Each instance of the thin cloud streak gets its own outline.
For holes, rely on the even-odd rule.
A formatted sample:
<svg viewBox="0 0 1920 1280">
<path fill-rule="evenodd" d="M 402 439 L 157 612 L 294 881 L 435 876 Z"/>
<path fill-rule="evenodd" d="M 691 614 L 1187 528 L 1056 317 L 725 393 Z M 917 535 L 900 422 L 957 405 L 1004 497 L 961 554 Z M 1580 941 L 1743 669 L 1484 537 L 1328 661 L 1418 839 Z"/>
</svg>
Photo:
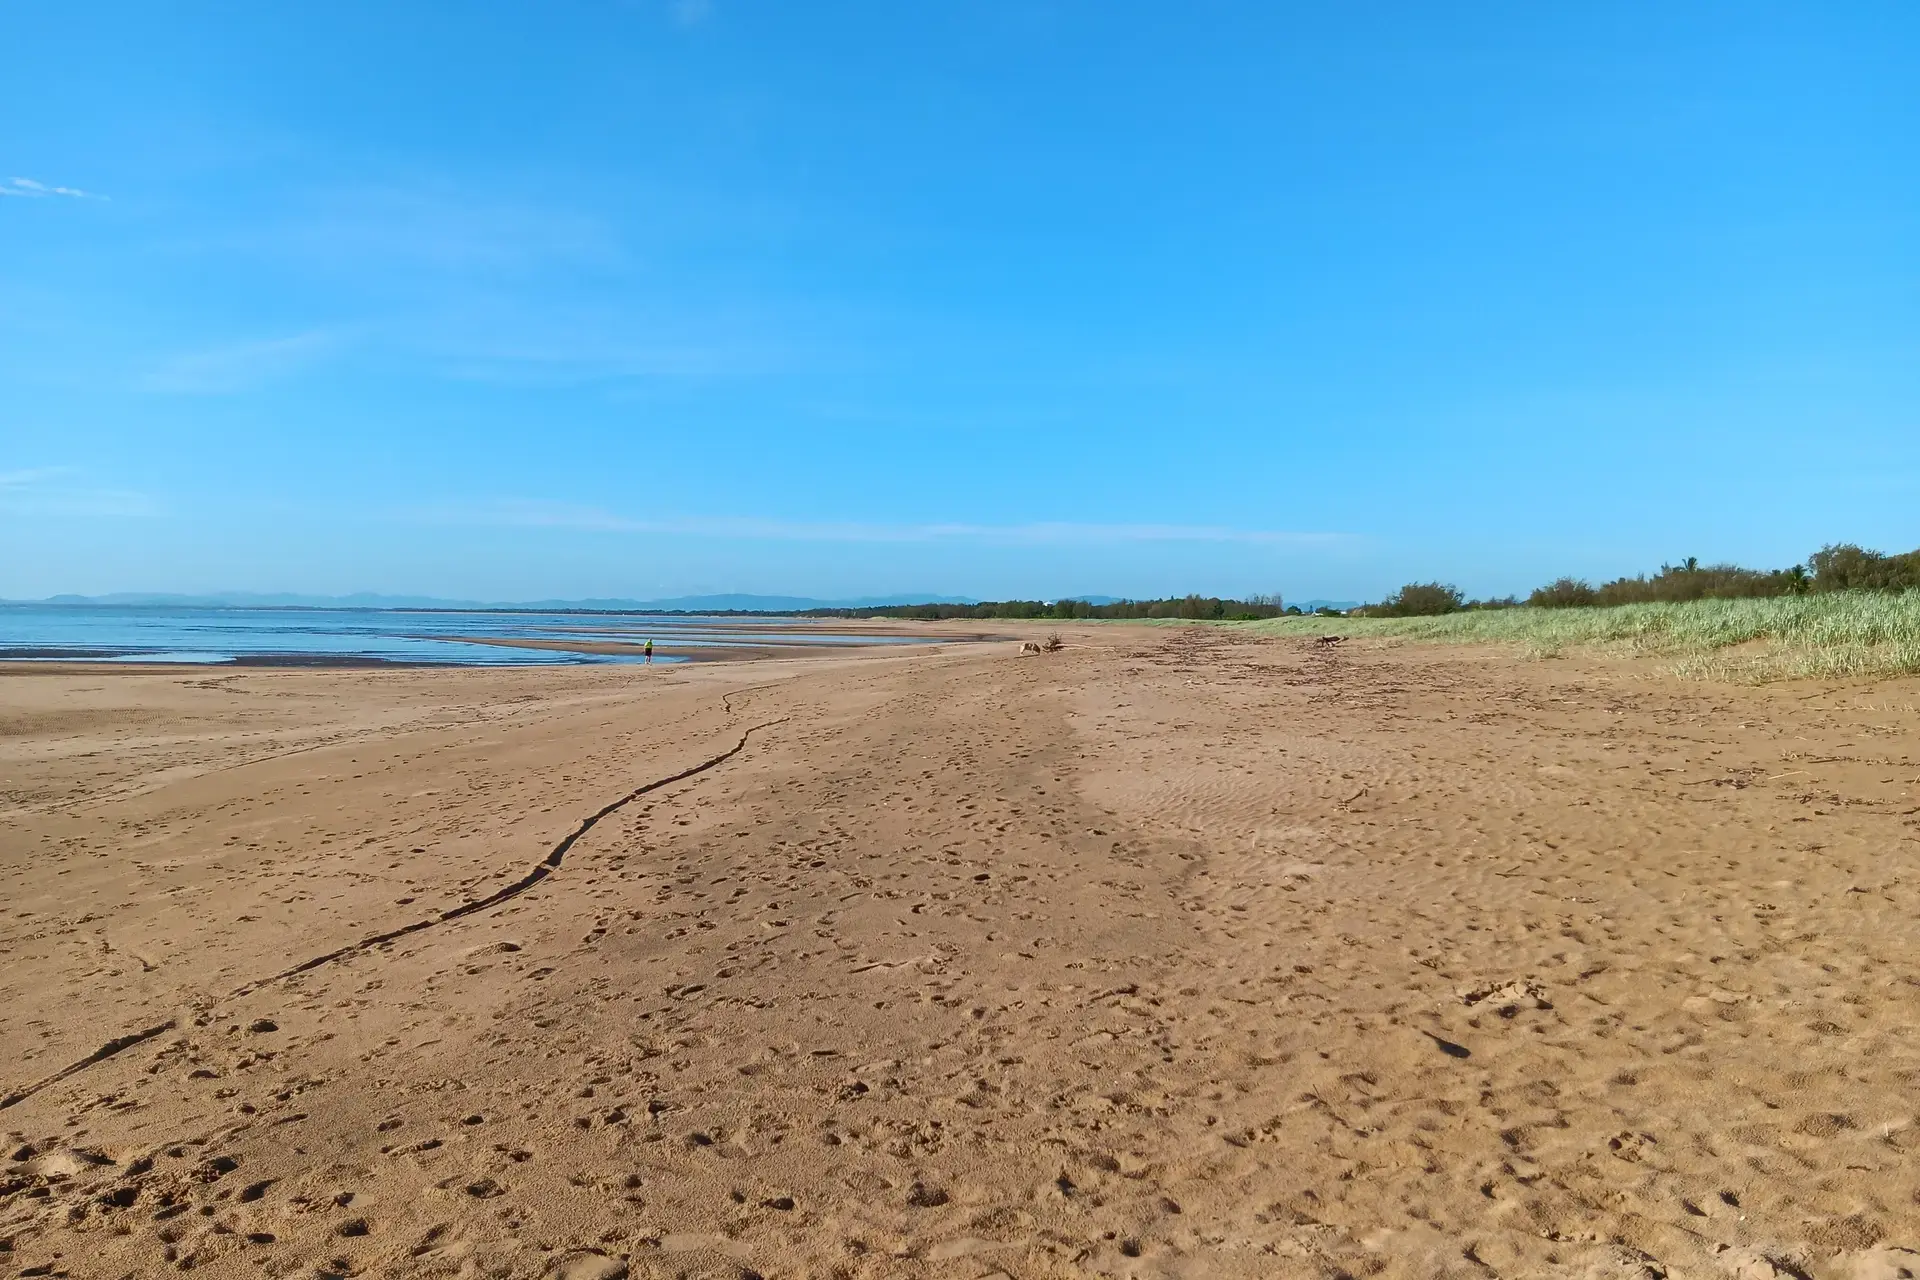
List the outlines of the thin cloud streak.
<svg viewBox="0 0 1920 1280">
<path fill-rule="evenodd" d="M 17 490 L 36 486 L 53 479 L 74 473 L 74 467 L 55 466 L 6 471 L 0 471 L 0 491 Z"/>
<path fill-rule="evenodd" d="M 457 504 L 411 510 L 406 516 L 425 523 L 566 529 L 594 532 L 708 537 L 743 540 L 869 543 L 971 542 L 995 545 L 1107 545 L 1131 543 L 1231 543 L 1284 546 L 1323 546 L 1348 539 L 1339 533 L 1237 529 L 1224 526 L 1047 522 L 1001 525 L 954 522 L 903 524 L 850 521 L 798 521 L 750 517 L 632 517 L 597 508 L 519 500 L 482 504 Z"/>
<path fill-rule="evenodd" d="M 432 362 L 441 376 L 460 381 L 540 386 L 628 380 L 708 380 L 762 373 L 779 367 L 787 354 L 773 344 L 718 335 L 678 339 L 612 320 L 598 327 L 582 316 L 491 317 L 443 323 L 430 337 L 415 339 L 396 335 L 395 343 L 409 343 Z"/>
<path fill-rule="evenodd" d="M 471 276 L 530 276 L 557 265 L 586 265 L 602 270 L 623 266 L 626 256 L 612 228 L 600 219 L 572 213 L 532 194 L 520 199 L 501 199 L 489 193 L 425 187 L 365 184 L 324 188 L 305 193 L 294 216 L 223 241 L 221 246 L 328 272 L 346 270 L 383 279 L 396 270 Z"/>
<path fill-rule="evenodd" d="M 818 354 L 822 327 L 821 316 L 767 303 L 752 291 L 721 293 L 685 280 L 680 260 L 701 260 L 715 242 L 765 238 L 782 227 L 674 184 L 642 187 L 639 210 L 622 219 L 573 209 L 578 194 L 531 181 L 504 189 L 472 184 L 355 182 L 300 188 L 276 215 L 174 245 L 175 251 L 225 260 L 246 257 L 296 297 L 322 292 L 365 344 L 390 352 L 431 378 L 519 386 L 572 386 L 595 382 L 726 379 L 784 370 Z M 203 393 L 229 389 L 215 359 L 184 358 L 150 376 L 147 389 Z"/>
<path fill-rule="evenodd" d="M 14 177 L 0 186 L 0 197 L 30 198 L 35 199 L 50 198 L 90 199 L 106 200 L 107 197 L 66 186 L 44 184 L 30 178 Z"/>
<path fill-rule="evenodd" d="M 160 506 L 146 495 L 127 490 L 66 484 L 62 480 L 82 474 L 71 465 L 0 471 L 0 515 L 107 517 L 140 517 L 160 514 Z"/>
<path fill-rule="evenodd" d="M 312 332 L 283 338 L 245 342 L 173 356 L 140 380 L 140 390 L 172 394 L 219 395 L 243 391 L 291 374 L 316 362 L 339 343 L 337 335 L 325 332 Z"/>
</svg>

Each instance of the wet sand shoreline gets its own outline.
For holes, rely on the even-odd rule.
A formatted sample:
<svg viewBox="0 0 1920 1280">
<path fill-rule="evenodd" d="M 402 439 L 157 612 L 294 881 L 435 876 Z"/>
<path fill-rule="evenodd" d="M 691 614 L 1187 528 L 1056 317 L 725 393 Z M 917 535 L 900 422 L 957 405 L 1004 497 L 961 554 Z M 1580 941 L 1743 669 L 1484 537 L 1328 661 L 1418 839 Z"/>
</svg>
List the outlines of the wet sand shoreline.
<svg viewBox="0 0 1920 1280">
<path fill-rule="evenodd" d="M 70 648 L 0 647 L 0 674 L 70 674 L 81 671 L 218 670 L 240 668 L 296 668 L 435 669 L 488 667 L 486 661 L 412 660 L 375 656 L 313 653 L 244 654 L 212 661 L 176 662 L 156 661 L 136 653 L 102 658 L 93 650 Z M 656 661 L 726 662 L 755 661 L 814 653 L 862 650 L 861 637 L 910 638 L 918 643 L 947 644 L 1005 640 L 1004 635 L 948 624 L 928 624 L 916 629 L 843 623 L 806 627 L 804 634 L 846 637 L 841 641 L 801 638 L 794 625 L 769 625 L 721 628 L 727 631 L 764 637 L 753 644 L 684 644 L 671 640 L 672 625 L 654 629 Z M 457 643 L 543 651 L 637 658 L 643 656 L 647 629 L 622 630 L 581 627 L 579 639 L 500 636 L 460 636 Z M 456 643 L 443 635 L 405 635 L 404 639 Z M 631 635 L 631 640 L 597 639 L 592 637 Z"/>
</svg>

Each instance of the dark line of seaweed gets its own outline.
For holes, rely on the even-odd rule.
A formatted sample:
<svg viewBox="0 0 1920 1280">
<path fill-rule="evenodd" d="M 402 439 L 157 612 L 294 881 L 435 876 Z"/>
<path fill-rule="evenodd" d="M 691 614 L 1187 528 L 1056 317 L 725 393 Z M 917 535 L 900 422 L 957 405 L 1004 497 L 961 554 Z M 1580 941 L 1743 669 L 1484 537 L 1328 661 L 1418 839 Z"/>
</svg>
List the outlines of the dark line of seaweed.
<svg viewBox="0 0 1920 1280">
<path fill-rule="evenodd" d="M 108 1041 L 85 1058 L 33 1084 L 0 1098 L 0 1110 L 4 1110 L 24 1101 L 43 1089 L 123 1051 L 175 1028 L 176 1020 L 170 1019 L 164 1023 Z"/>
<path fill-rule="evenodd" d="M 753 733 L 783 722 L 774 720 L 746 728 L 733 748 L 673 775 L 643 784 L 588 816 L 557 844 L 526 875 L 482 899 L 464 903 L 437 916 L 365 938 L 233 990 L 226 998 L 232 999 L 277 982 L 438 925 L 493 908 L 527 891 L 558 870 L 571 847 L 600 821 L 643 795 L 708 771 L 743 751 Z M 84 1058 L 31 1085 L 0 1098 L 0 1110 L 8 1109 L 46 1088 L 137 1045 L 175 1028 L 178 1020 L 173 1020 L 109 1041 Z"/>
</svg>

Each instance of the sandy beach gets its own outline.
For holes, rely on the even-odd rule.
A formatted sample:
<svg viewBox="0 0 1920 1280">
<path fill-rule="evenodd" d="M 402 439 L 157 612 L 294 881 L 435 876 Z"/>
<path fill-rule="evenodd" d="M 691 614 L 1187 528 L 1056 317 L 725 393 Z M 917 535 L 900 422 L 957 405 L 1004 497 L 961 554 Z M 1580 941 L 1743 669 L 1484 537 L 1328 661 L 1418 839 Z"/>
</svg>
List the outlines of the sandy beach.
<svg viewBox="0 0 1920 1280">
<path fill-rule="evenodd" d="M 1729 686 L 1676 680 L 1645 664 L 1360 640 L 1332 648 L 1205 628 L 1064 627 L 1064 652 L 1020 657 L 1017 641 L 841 650 L 769 661 L 496 669 L 22 670 L 0 673 L 0 1276 L 944 1277 L 1896 1277 L 1920 1271 L 1920 686 L 1917 682 Z"/>
</svg>

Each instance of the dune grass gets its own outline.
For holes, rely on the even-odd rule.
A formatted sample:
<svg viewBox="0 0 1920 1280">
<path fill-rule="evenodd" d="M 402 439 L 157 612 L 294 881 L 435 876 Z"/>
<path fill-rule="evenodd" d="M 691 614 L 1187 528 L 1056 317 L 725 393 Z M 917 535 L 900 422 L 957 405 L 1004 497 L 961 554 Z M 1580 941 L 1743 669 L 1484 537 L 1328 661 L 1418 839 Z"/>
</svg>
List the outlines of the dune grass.
<svg viewBox="0 0 1920 1280">
<path fill-rule="evenodd" d="M 1525 607 L 1461 612 L 1431 617 L 1393 618 L 1293 617 L 1235 624 L 1260 634 L 1383 636 L 1435 642 L 1514 644 L 1539 657 L 1550 657 L 1571 649 L 1669 657 L 1678 675 L 1749 682 L 1797 678 L 1877 677 L 1920 672 L 1920 589 L 1898 593 L 1856 592 L 1559 609 Z"/>
</svg>

